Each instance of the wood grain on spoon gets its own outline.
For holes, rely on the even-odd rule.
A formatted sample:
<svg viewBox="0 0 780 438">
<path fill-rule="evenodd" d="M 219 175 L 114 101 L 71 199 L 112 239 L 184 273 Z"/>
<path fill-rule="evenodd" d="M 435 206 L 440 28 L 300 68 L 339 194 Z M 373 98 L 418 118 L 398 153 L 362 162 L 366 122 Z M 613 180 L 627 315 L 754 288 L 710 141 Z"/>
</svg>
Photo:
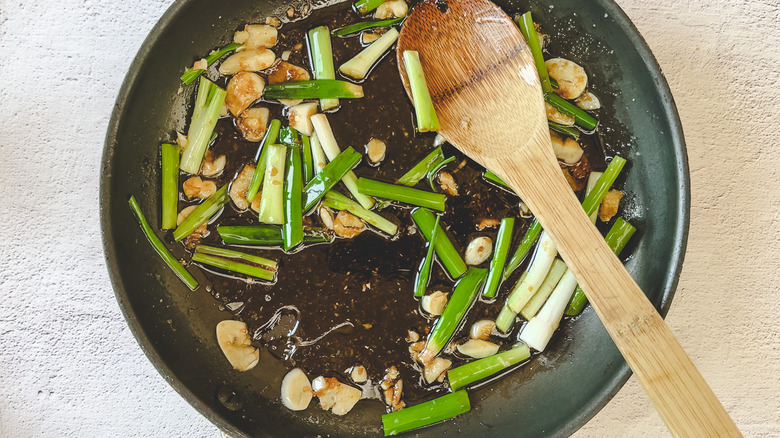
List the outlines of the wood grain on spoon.
<svg viewBox="0 0 780 438">
<path fill-rule="evenodd" d="M 452 144 L 476 161 L 497 174 L 517 192 L 555 242 L 561 255 L 575 275 L 604 325 L 674 436 L 688 437 L 741 436 L 740 432 L 658 313 L 604 241 L 603 237 L 591 223 L 564 178 L 552 151 L 541 89 L 532 56 L 517 27 L 501 9 L 487 0 L 451 0 L 445 3 L 426 0 L 416 6 L 404 23 L 398 43 L 397 54 L 400 73 L 409 94 L 402 58 L 403 50 L 415 50 L 419 52 L 427 82 L 441 126 L 440 133 Z"/>
</svg>

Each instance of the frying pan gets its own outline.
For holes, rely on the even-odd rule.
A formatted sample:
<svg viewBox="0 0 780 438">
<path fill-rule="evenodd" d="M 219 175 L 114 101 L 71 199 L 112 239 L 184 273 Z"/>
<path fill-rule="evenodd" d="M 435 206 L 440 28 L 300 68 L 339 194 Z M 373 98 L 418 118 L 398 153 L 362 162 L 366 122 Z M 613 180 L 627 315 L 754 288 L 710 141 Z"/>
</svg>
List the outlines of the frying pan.
<svg viewBox="0 0 780 438">
<path fill-rule="evenodd" d="M 127 321 L 145 354 L 167 381 L 204 416 L 232 436 L 381 436 L 382 403 L 364 401 L 342 418 L 312 406 L 304 412 L 290 412 L 279 402 L 280 382 L 287 369 L 262 350 L 260 365 L 245 374 L 234 371 L 218 349 L 214 332 L 217 322 L 230 317 L 203 287 L 191 293 L 164 265 L 146 242 L 126 203 L 129 195 L 135 193 L 150 223 L 159 224 L 159 144 L 184 127 L 190 92 L 179 92 L 179 74 L 197 57 L 230 40 L 233 31 L 247 23 L 264 22 L 266 16 L 282 16 L 290 5 L 300 10 L 304 3 L 289 3 L 278 0 L 181 0 L 172 5 L 147 37 L 128 72 L 114 108 L 105 143 L 100 190 L 101 219 L 106 260 L 117 299 Z M 523 1 L 499 0 L 498 4 L 511 14 L 529 9 L 552 37 L 551 53 L 577 61 L 588 69 L 592 89 L 604 103 L 598 115 L 604 128 L 599 135 L 608 155 L 616 151 L 631 163 L 621 183 L 629 195 L 623 214 L 640 229 L 627 249 L 627 268 L 662 315 L 666 314 L 678 280 L 687 241 L 690 202 L 688 166 L 682 129 L 667 83 L 644 40 L 620 8 L 610 0 L 556 0 L 544 6 Z M 562 326 L 544 353 L 500 380 L 469 392 L 473 410 L 459 418 L 410 433 L 415 436 L 440 436 L 446 433 L 499 436 L 565 436 L 573 433 L 601 409 L 626 381 L 631 372 L 591 308 L 587 308 L 580 316 Z M 171 245 L 175 255 L 184 256 L 179 245 Z"/>
</svg>

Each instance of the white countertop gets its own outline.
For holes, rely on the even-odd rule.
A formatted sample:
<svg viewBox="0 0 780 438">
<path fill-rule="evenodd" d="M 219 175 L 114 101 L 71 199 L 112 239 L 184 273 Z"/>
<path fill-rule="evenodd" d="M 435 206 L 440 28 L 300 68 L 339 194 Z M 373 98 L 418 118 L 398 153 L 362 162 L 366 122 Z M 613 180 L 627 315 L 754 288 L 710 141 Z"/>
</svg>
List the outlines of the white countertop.
<svg viewBox="0 0 780 438">
<path fill-rule="evenodd" d="M 2 208 L 0 298 L 0 437 L 163 436 L 219 437 L 219 431 L 178 396 L 160 377 L 142 353 L 128 329 L 115 302 L 103 260 L 98 215 L 98 186 L 103 139 L 111 110 L 125 72 L 144 37 L 171 2 L 166 0 L 117 1 L 67 0 L 44 2 L 0 1 L 0 204 Z M 746 436 L 780 437 L 780 234 L 780 142 L 774 137 L 780 128 L 780 74 L 780 4 L 775 0 L 723 0 L 659 1 L 619 0 L 648 42 L 666 75 L 679 108 L 688 144 L 692 182 L 692 217 L 688 254 L 667 322 Z M 605 409 L 577 433 L 576 437 L 666 436 L 665 428 L 633 377 Z"/>
</svg>

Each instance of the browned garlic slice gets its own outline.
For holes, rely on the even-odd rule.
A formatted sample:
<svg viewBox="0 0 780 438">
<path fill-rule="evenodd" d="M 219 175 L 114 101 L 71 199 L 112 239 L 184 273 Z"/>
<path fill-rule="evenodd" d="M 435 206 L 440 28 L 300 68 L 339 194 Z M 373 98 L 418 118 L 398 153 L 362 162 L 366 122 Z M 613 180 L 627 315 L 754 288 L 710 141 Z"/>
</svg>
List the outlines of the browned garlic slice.
<svg viewBox="0 0 780 438">
<path fill-rule="evenodd" d="M 492 255 L 492 239 L 485 236 L 481 236 L 472 240 L 468 245 L 465 252 L 465 260 L 466 264 L 474 266 L 478 265 L 486 261 Z"/>
</svg>

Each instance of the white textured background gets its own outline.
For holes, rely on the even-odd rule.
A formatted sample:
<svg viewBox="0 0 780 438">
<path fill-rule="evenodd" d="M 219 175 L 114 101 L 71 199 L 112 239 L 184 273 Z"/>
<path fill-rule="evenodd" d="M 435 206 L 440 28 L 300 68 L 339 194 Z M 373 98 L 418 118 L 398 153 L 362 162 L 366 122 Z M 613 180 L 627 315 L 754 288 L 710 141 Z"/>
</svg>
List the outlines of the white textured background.
<svg viewBox="0 0 780 438">
<path fill-rule="evenodd" d="M 101 250 L 97 202 L 101 152 L 105 130 L 122 78 L 144 37 L 171 1 L 63 0 L 49 2 L 0 0 L 0 261 L 0 437 L 183 436 L 219 437 L 219 432 L 170 389 L 145 358 L 122 319 L 109 284 Z M 619 0 L 647 40 L 666 74 L 680 111 L 690 154 L 693 204 L 689 247 L 679 288 L 668 317 L 669 324 L 746 436 L 780 437 L 780 219 L 780 143 L 776 137 L 780 127 L 780 1 L 733 0 Z M 665 429 L 633 377 L 612 402 L 578 433 L 578 437 L 665 436 Z"/>
</svg>

